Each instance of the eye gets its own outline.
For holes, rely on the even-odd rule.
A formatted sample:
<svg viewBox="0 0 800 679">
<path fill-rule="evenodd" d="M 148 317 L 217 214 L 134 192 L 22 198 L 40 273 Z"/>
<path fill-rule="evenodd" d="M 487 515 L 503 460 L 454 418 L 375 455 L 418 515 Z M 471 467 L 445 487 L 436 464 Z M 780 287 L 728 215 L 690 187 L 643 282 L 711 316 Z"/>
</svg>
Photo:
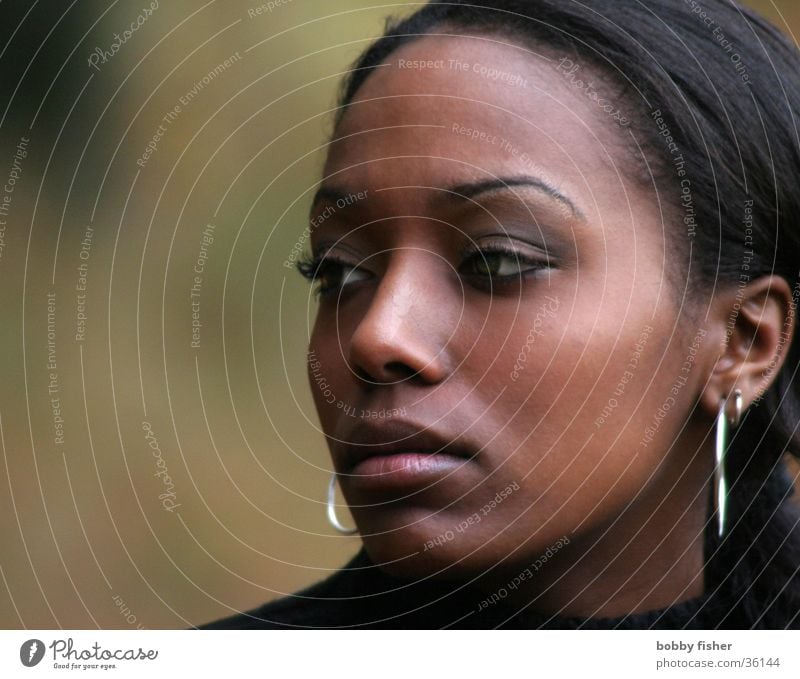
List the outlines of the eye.
<svg viewBox="0 0 800 679">
<path fill-rule="evenodd" d="M 475 279 L 483 285 L 489 284 L 496 285 L 518 281 L 526 274 L 534 272 L 547 267 L 545 262 L 530 257 L 510 247 L 494 245 L 481 247 L 471 247 L 465 254 L 459 272 L 463 275 Z"/>
<path fill-rule="evenodd" d="M 315 295 L 324 296 L 341 289 L 353 283 L 368 279 L 372 274 L 340 259 L 333 255 L 323 254 L 311 258 L 307 258 L 298 262 L 297 269 L 307 279 L 316 284 Z"/>
</svg>

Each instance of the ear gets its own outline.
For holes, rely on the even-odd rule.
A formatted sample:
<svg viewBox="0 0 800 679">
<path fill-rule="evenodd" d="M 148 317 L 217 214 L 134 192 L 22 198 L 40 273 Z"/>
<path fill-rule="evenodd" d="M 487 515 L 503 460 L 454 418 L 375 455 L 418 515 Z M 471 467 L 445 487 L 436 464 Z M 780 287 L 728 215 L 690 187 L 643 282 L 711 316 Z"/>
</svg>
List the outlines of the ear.
<svg viewBox="0 0 800 679">
<path fill-rule="evenodd" d="M 795 301 L 788 283 L 784 278 L 776 275 L 758 277 L 744 286 L 736 286 L 718 294 L 712 307 L 715 329 L 714 335 L 719 341 L 719 356 L 712 370 L 701 398 L 702 407 L 710 414 L 717 415 L 720 402 L 736 388 L 742 390 L 742 410 L 746 409 L 767 390 L 780 370 L 792 341 L 795 311 Z M 732 405 L 728 415 L 733 416 Z"/>
</svg>

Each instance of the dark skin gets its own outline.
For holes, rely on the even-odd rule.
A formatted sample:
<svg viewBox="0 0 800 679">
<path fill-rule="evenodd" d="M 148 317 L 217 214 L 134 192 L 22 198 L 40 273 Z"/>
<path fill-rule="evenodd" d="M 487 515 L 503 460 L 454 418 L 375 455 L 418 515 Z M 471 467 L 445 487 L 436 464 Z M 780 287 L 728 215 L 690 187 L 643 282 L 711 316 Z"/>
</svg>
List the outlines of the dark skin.
<svg viewBox="0 0 800 679">
<path fill-rule="evenodd" d="M 312 207 L 312 217 L 335 208 L 312 232 L 312 250 L 327 257 L 319 277 L 324 288 L 309 348 L 339 405 L 325 396 L 312 377 L 312 392 L 343 492 L 370 557 L 392 575 L 468 581 L 488 595 L 535 562 L 565 535 L 570 542 L 509 597 L 544 611 L 587 616 L 611 616 L 663 607 L 703 593 L 703 534 L 714 461 L 713 424 L 721 399 L 735 388 L 742 389 L 744 409 L 769 385 L 784 356 L 780 335 L 790 310 L 791 292 L 785 280 L 775 276 L 755 279 L 743 289 L 719 285 L 713 294 L 690 288 L 690 300 L 666 278 L 671 244 L 654 191 L 633 179 L 620 127 L 558 72 L 555 61 L 492 38 L 465 36 L 454 39 L 420 38 L 397 51 L 364 83 L 336 132 L 323 174 L 323 194 Z M 443 472 L 408 474 L 398 483 L 370 483 L 347 466 L 347 451 L 363 432 L 362 411 L 404 409 L 403 414 L 370 419 L 373 430 L 391 440 L 396 422 L 456 441 L 463 456 Z M 521 76 L 526 85 L 447 66 L 451 58 Z M 443 60 L 440 68 L 398 68 L 400 60 Z M 366 191 L 366 196 L 340 209 L 334 197 Z M 666 401 L 670 406 L 647 442 L 642 439 Z M 741 304 L 732 334 L 725 330 L 737 299 Z M 630 360 L 644 333 L 646 338 L 634 370 Z M 507 494 L 486 513 L 484 507 L 505 490 Z M 496 188 L 498 178 L 519 180 Z M 614 393 L 628 370 L 622 393 Z M 397 470 L 380 467 L 385 477 Z"/>
</svg>

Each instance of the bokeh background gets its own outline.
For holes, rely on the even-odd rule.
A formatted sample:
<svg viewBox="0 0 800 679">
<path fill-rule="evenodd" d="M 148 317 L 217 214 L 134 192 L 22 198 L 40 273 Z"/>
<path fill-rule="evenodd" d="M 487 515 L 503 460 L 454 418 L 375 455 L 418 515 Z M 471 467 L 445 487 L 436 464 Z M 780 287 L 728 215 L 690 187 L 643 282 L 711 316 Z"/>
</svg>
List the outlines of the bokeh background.
<svg viewBox="0 0 800 679">
<path fill-rule="evenodd" d="M 321 173 L 339 82 L 361 50 L 381 32 L 386 16 L 412 12 L 415 3 L 381 3 L 374 0 L 190 1 L 6 0 L 0 3 L 0 186 L 6 214 L 0 214 L 0 346 L 3 367 L 0 400 L 0 628 L 183 628 L 246 609 L 324 578 L 357 551 L 358 539 L 337 535 L 326 522 L 324 505 L 331 464 L 318 426 L 305 373 L 305 349 L 314 307 L 306 283 L 285 265 L 307 222 L 308 205 Z M 795 0 L 749 2 L 790 35 L 800 36 L 800 4 Z M 133 23 L 142 22 L 126 41 L 118 38 Z"/>
</svg>

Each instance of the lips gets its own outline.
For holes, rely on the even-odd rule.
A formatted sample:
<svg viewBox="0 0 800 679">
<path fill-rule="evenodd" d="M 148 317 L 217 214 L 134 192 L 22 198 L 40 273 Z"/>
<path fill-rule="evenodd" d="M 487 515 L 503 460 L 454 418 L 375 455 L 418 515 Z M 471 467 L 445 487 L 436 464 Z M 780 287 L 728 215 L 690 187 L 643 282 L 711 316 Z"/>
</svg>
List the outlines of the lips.
<svg viewBox="0 0 800 679">
<path fill-rule="evenodd" d="M 373 486 L 404 486 L 431 482 L 457 470 L 470 460 L 474 453 L 457 435 L 449 436 L 442 431 L 414 423 L 396 420 L 387 420 L 378 422 L 362 422 L 343 440 L 334 442 L 331 448 L 337 468 L 342 476 L 342 482 Z"/>
</svg>

